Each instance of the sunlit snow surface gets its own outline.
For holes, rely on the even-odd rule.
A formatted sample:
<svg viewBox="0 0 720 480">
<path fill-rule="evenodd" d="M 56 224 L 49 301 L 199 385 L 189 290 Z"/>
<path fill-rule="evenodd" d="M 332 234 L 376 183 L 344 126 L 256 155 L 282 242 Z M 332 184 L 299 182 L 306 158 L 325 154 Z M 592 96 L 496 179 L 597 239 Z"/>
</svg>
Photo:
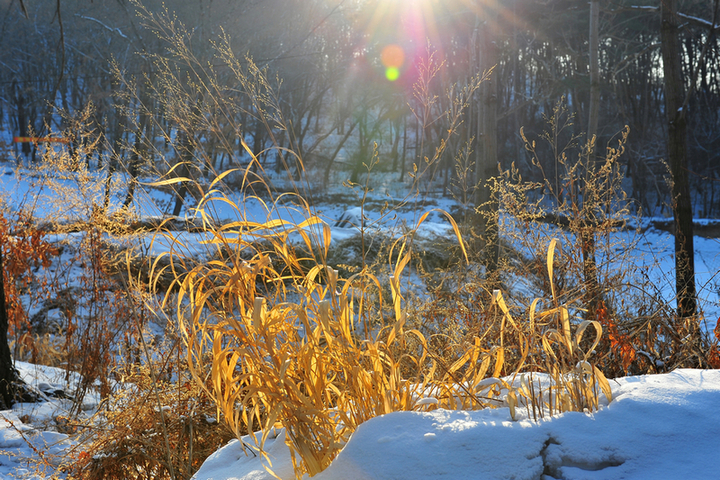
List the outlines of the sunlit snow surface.
<svg viewBox="0 0 720 480">
<path fill-rule="evenodd" d="M 513 422 L 507 408 L 477 411 L 398 412 L 375 418 L 361 425 L 329 468 L 312 478 L 323 480 L 416 479 L 599 479 L 716 479 L 720 434 L 720 371 L 696 370 L 678 370 L 673 373 L 622 378 L 611 382 L 614 400 L 593 414 L 570 413 L 537 422 L 530 420 L 527 411 L 518 410 L 519 421 Z M 54 430 L 54 417 L 64 414 L 67 404 L 57 399 L 34 404 L 19 404 L 13 410 L 0 412 L 0 478 L 21 478 L 26 479 L 65 478 L 53 469 L 64 456 L 73 454 L 74 440 Z M 235 439 L 207 459 L 195 476 L 195 480 L 269 480 L 273 477 L 265 470 L 260 457 L 245 453 Z M 265 448 L 272 461 L 272 470 L 282 479 L 294 478 L 282 428 L 271 435 Z M 64 385 L 61 370 L 18 363 L 24 381 L 40 388 L 58 388 Z M 37 451 L 42 452 L 47 464 L 43 466 Z"/>
<path fill-rule="evenodd" d="M 512 422 L 507 408 L 477 411 L 398 412 L 375 418 L 361 425 L 329 468 L 312 478 L 320 480 L 421 479 L 523 479 L 558 478 L 579 480 L 588 479 L 718 479 L 717 457 L 720 452 L 720 371 L 679 370 L 668 374 L 622 378 L 611 382 L 616 399 L 593 414 L 569 413 L 536 423 L 528 418 L 527 412 L 520 412 L 520 421 Z M 195 480 L 269 480 L 273 477 L 264 470 L 261 458 L 243 454 L 239 441 L 232 441 L 209 458 L 195 476 Z M 290 457 L 281 432 L 278 438 L 269 440 L 266 447 L 272 461 L 272 470 L 282 479 L 293 479 Z"/>
<path fill-rule="evenodd" d="M 65 478 L 54 469 L 64 459 L 75 443 L 67 434 L 57 432 L 57 418 L 67 415 L 72 405 L 70 400 L 56 399 L 47 397 L 56 391 L 63 390 L 67 391 L 66 375 L 63 369 L 34 365 L 23 362 L 16 362 L 16 367 L 24 381 L 45 400 L 37 403 L 17 403 L 12 410 L 0 411 L 0 479 L 20 478 L 29 480 L 49 478 Z M 83 408 L 90 409 L 96 407 L 99 398 L 91 392 Z M 70 382 L 78 381 L 78 375 L 70 375 Z"/>
</svg>

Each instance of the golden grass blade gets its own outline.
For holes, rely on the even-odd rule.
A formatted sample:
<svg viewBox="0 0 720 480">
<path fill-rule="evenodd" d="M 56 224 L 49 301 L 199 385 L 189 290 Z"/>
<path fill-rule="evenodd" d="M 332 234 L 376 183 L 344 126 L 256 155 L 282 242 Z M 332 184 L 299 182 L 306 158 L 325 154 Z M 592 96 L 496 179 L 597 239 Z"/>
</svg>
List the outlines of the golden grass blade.
<svg viewBox="0 0 720 480">
<path fill-rule="evenodd" d="M 481 352 L 481 344 L 480 339 L 476 336 L 474 339 L 474 341 L 472 349 L 472 355 L 470 360 L 470 364 L 472 365 L 476 365 L 480 354 Z"/>
<path fill-rule="evenodd" d="M 352 302 L 348 300 L 346 296 L 341 296 L 338 301 L 339 305 L 339 319 L 340 329 L 343 339 L 351 348 L 355 347 L 354 338 L 353 340 L 352 332 L 354 328 L 352 306 Z"/>
<path fill-rule="evenodd" d="M 263 464 L 263 467 L 266 472 L 274 478 L 279 479 L 277 480 L 282 480 L 272 469 L 269 457 L 266 457 L 268 461 L 268 464 Z"/>
<path fill-rule="evenodd" d="M 493 291 L 491 305 L 497 304 L 503 313 L 504 317 L 509 320 L 513 327 L 517 328 L 516 324 L 510 313 L 509 309 L 505 301 L 501 291 L 497 289 Z"/>
<path fill-rule="evenodd" d="M 220 182 L 229 175 L 236 172 L 240 170 L 241 169 L 236 168 L 232 168 L 224 171 L 219 175 L 216 176 L 211 183 L 208 189 L 210 191 Z"/>
<path fill-rule="evenodd" d="M 265 315 L 264 311 L 265 303 L 265 299 L 261 297 L 256 297 L 254 300 L 254 305 L 252 315 L 253 325 L 256 334 L 260 334 L 263 328 L 263 322 Z"/>
<path fill-rule="evenodd" d="M 279 381 L 282 383 L 292 362 L 289 358 L 287 358 L 283 361 L 281 361 L 281 366 L 282 364 L 279 374 Z"/>
<path fill-rule="evenodd" d="M 530 334 L 534 336 L 536 331 L 535 319 L 537 306 L 541 298 L 535 298 L 531 304 L 529 310 L 529 328 Z"/>
<path fill-rule="evenodd" d="M 591 326 L 591 325 L 595 327 L 596 335 L 595 339 L 592 345 L 584 355 L 583 360 L 587 360 L 588 355 L 593 352 L 599 343 L 602 336 L 602 327 L 600 323 L 596 321 L 592 320 L 584 320 L 578 327 L 576 331 L 574 342 L 575 347 L 579 350 L 579 345 L 583 337 L 585 331 L 587 327 Z"/>
<path fill-rule="evenodd" d="M 504 349 L 505 348 L 501 347 L 496 349 L 496 359 L 495 368 L 493 373 L 493 377 L 500 377 L 501 375 L 504 364 L 505 352 L 504 354 Z"/>
<path fill-rule="evenodd" d="M 569 313 L 568 309 L 563 305 L 560 309 L 561 323 L 563 331 L 562 339 L 564 343 L 570 354 L 574 353 L 573 352 L 573 342 L 570 325 L 569 317 Z"/>
<path fill-rule="evenodd" d="M 242 137 L 243 136 L 239 136 L 239 139 L 241 143 L 241 145 L 245 151 L 252 159 L 254 161 L 258 163 L 255 155 Z"/>
<path fill-rule="evenodd" d="M 461 250 L 465 259 L 466 263 L 470 263 L 461 232 L 455 220 L 449 213 L 442 209 L 435 208 L 428 211 L 423 214 L 418 221 L 415 228 L 417 229 L 427 218 L 431 212 L 435 211 L 445 216 L 451 225 L 455 235 L 458 240 Z"/>
<path fill-rule="evenodd" d="M 484 380 L 490 365 L 491 355 L 486 354 L 483 357 L 480 367 L 476 373 L 471 386 L 471 390 L 477 392 L 477 388 L 480 383 Z"/>
<path fill-rule="evenodd" d="M 294 230 L 299 230 L 303 229 L 320 224 L 321 225 L 325 225 L 325 222 L 323 220 L 316 216 L 311 216 L 296 226 L 295 225 Z"/>
<path fill-rule="evenodd" d="M 554 304 L 557 305 L 557 300 L 554 282 L 553 270 L 554 262 L 555 250 L 560 248 L 559 245 L 559 239 L 553 238 L 550 242 L 548 247 L 547 258 L 547 267 L 549 276 L 549 280 L 551 288 L 551 292 Z"/>
<path fill-rule="evenodd" d="M 551 344 L 551 337 L 560 337 L 557 331 L 553 329 L 546 331 L 542 336 L 542 343 L 543 349 L 546 354 L 551 356 L 553 361 L 557 362 L 558 358 Z"/>
<path fill-rule="evenodd" d="M 513 421 L 517 421 L 516 407 L 518 404 L 516 393 L 511 389 L 506 396 L 506 401 L 509 408 L 511 417 Z"/>
<path fill-rule="evenodd" d="M 465 351 L 463 355 L 454 362 L 447 370 L 448 375 L 453 376 L 459 369 L 463 367 L 467 364 L 469 359 L 473 356 L 474 348 L 469 350 Z"/>
<path fill-rule="evenodd" d="M 329 300 L 324 300 L 319 303 L 319 315 L 321 323 L 324 333 L 324 337 L 328 343 L 329 346 L 331 346 L 334 338 L 331 328 L 330 324 L 331 318 L 331 304 Z"/>
<path fill-rule="evenodd" d="M 326 259 L 328 255 L 329 250 L 331 243 L 331 230 L 330 226 L 325 223 L 322 224 L 323 242 L 322 244 L 323 248 L 323 258 Z"/>
<path fill-rule="evenodd" d="M 391 290 L 393 301 L 393 306 L 396 320 L 399 320 L 402 315 L 402 305 L 401 303 L 403 299 L 401 292 L 401 288 L 400 284 L 402 272 L 409 262 L 411 258 L 411 253 L 409 251 L 400 259 L 396 265 L 394 273 L 391 279 Z"/>
<path fill-rule="evenodd" d="M 304 281 L 305 279 L 305 287 L 311 292 L 315 290 L 315 285 L 317 284 L 316 279 L 320 272 L 326 268 L 321 265 L 314 265 L 308 272 L 305 276 Z"/>
<path fill-rule="evenodd" d="M 608 402 L 612 402 L 613 399 L 612 392 L 609 382 L 605 376 L 597 367 L 593 367 L 594 372 L 598 383 L 601 389 L 607 398 Z"/>
<path fill-rule="evenodd" d="M 403 328 L 406 318 L 406 314 L 403 312 L 400 317 L 395 323 L 391 329 L 388 336 L 387 341 L 388 346 L 392 345 L 397 335 L 403 336 Z"/>
<path fill-rule="evenodd" d="M 152 182 L 147 183 L 148 186 L 156 187 L 161 186 L 168 185 L 184 181 L 192 181 L 188 178 L 182 177 L 175 177 L 175 178 L 158 181 Z M 188 162 L 178 162 L 170 168 L 166 174 L 167 177 L 169 175 L 177 169 L 191 164 Z"/>
<path fill-rule="evenodd" d="M 335 295 L 337 291 L 338 275 L 339 271 L 327 266 L 328 280 L 329 288 L 332 294 Z"/>
</svg>

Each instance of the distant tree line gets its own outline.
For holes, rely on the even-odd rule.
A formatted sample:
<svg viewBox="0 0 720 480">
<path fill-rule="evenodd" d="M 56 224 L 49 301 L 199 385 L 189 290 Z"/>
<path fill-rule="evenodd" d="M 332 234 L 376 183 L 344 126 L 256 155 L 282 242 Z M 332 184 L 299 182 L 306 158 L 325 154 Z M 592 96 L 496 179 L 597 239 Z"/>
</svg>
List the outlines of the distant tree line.
<svg viewBox="0 0 720 480">
<path fill-rule="evenodd" d="M 356 182 L 377 142 L 382 170 L 406 174 L 445 133 L 447 119 L 440 114 L 451 106 L 444 92 L 452 85 L 465 86 L 476 73 L 495 67 L 490 80 L 479 89 L 466 109 L 464 126 L 449 140 L 451 147 L 433 170 L 437 187 L 448 193 L 456 174 L 455 153 L 468 146 L 472 154 L 474 181 L 479 182 L 514 163 L 529 180 L 538 175 L 524 149 L 519 132 L 541 132 L 558 99 L 564 97 L 576 117 L 568 135 L 596 132 L 601 154 L 606 142 L 627 124 L 631 131 L 622 165 L 628 178 L 627 191 L 646 214 L 670 214 L 671 199 L 668 184 L 668 130 L 661 33 L 661 0 L 600 0 L 582 3 L 566 0 L 447 1 L 365 0 L 231 0 L 166 1 L 165 6 L 186 28 L 189 52 L 211 69 L 235 108 L 214 120 L 218 135 L 187 131 L 168 111 L 161 75 L 167 75 L 154 55 L 173 61 L 173 53 L 137 14 L 138 4 L 125 0 L 98 2 L 59 0 L 55 2 L 4 2 L 0 18 L 0 121 L 7 137 L 69 131 L 74 148 L 93 143 L 84 160 L 93 168 L 143 172 L 144 161 L 159 162 L 142 144 L 162 137 L 161 128 L 176 145 L 175 156 L 189 155 L 189 133 L 198 143 L 188 158 L 202 159 L 198 172 L 205 174 L 249 161 L 238 137 L 242 137 L 267 168 L 282 168 L 289 160 L 269 149 L 274 143 L 296 150 L 308 170 L 317 170 L 326 183 L 340 170 Z M 683 107 L 687 124 L 687 173 L 695 215 L 711 217 L 720 215 L 720 44 L 717 0 L 678 0 L 675 9 L 682 87 L 689 94 Z M 276 132 L 249 95 L 234 95 L 233 73 L 219 61 L 210 43 L 226 34 L 240 60 L 247 54 L 265 73 L 286 125 Z M 427 58 L 429 47 L 444 64 L 430 88 L 436 99 L 428 114 L 436 116 L 430 123 L 419 117 L 420 105 L 412 93 L 421 59 Z M 387 45 L 398 45 L 405 56 L 395 81 L 387 80 L 381 54 Z M 79 113 L 92 104 L 82 127 L 62 119 L 58 112 Z M 214 108 L 207 98 L 193 98 L 188 90 L 187 108 Z M 159 0 L 144 0 L 146 11 L 160 15 L 164 7 Z M 543 169 L 547 175 L 562 175 L 549 154 Z M 36 156 L 32 143 L 16 147 L 29 162 Z M 590 42 L 591 4 L 596 8 L 597 37 Z M 177 62 L 167 66 L 181 79 L 192 75 Z"/>
</svg>

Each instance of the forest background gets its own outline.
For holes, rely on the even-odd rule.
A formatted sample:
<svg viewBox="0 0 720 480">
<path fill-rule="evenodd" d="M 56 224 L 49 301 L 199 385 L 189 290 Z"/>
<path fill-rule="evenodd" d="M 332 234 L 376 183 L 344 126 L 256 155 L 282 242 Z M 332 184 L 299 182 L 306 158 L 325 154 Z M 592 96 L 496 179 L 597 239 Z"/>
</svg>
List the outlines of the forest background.
<svg viewBox="0 0 720 480">
<path fill-rule="evenodd" d="M 493 176 L 515 163 L 523 177 L 539 179 L 520 138 L 520 131 L 541 133 L 558 99 L 564 96 L 575 117 L 572 133 L 588 133 L 591 104 L 590 4 L 567 1 L 440 2 L 434 1 L 215 1 L 164 3 L 191 32 L 189 50 L 202 63 L 217 63 L 210 42 L 225 32 L 231 39 L 232 50 L 242 56 L 247 52 L 259 67 L 266 67 L 283 82 L 276 95 L 291 128 L 273 139 L 246 96 L 234 99 L 242 104 L 237 118 L 225 118 L 219 128 L 243 132 L 256 156 L 276 142 L 282 148 L 297 145 L 307 170 L 351 169 L 354 182 L 377 141 L 384 171 L 407 171 L 421 146 L 412 88 L 418 76 L 417 67 L 431 44 L 443 66 L 440 81 L 431 85 L 442 112 L 448 107 L 445 91 L 450 85 L 467 85 L 474 74 L 494 67 L 490 82 L 477 91 L 467 108 L 465 124 L 451 140 L 455 151 L 470 141 L 478 177 Z M 151 55 L 167 53 L 160 39 L 144 27 L 130 2 L 27 2 L 28 17 L 18 0 L 3 0 L 1 24 L 0 119 L 2 129 L 21 137 L 68 130 L 54 109 L 78 113 L 92 103 L 93 112 L 85 131 L 69 132 L 82 142 L 87 134 L 102 137 L 96 156 L 134 138 L 131 117 L 139 112 L 138 102 L 129 102 L 123 90 L 135 87 L 132 98 L 145 100 L 147 111 L 158 119 L 149 126 L 167 124 L 158 100 L 149 93 L 160 82 Z M 627 125 L 631 131 L 622 161 L 629 195 L 646 216 L 671 215 L 666 163 L 668 138 L 660 32 L 660 2 L 600 2 L 597 45 L 599 66 L 597 123 L 598 145 L 603 146 Z M 720 127 L 718 43 L 714 1 L 678 1 L 680 62 L 683 91 L 693 90 L 686 104 L 689 179 L 695 216 L 712 219 L 720 213 L 718 186 Z M 208 156 L 215 168 L 246 163 L 248 157 L 236 141 L 225 157 L 212 152 L 227 147 L 208 142 Z M 360 136 L 359 149 L 338 163 L 339 148 L 321 148 L 322 140 L 332 134 Z M 387 81 L 381 55 L 387 45 L 397 45 L 402 57 L 397 81 Z M 453 175 L 453 155 L 446 155 L 436 173 L 446 194 Z M 427 127 L 427 144 L 439 141 L 447 126 L 444 118 Z M 551 177 L 561 175 L 553 159 L 543 156 L 543 170 Z M 128 152 L 119 151 L 118 168 L 133 171 Z M 163 3 L 143 2 L 149 12 L 161 12 Z M 118 83 L 112 65 L 133 82 Z M 486 109 L 496 117 L 492 127 L 484 126 Z M 20 152 L 33 156 L 33 145 L 25 142 Z M 232 75 L 226 67 L 217 66 L 219 77 Z M 274 163 L 275 155 L 261 154 L 262 162 Z"/>
<path fill-rule="evenodd" d="M 617 2 L 413 0 L 359 1 L 296 0 L 167 2 L 2 0 L 0 10 L 0 146 L 17 168 L 37 168 L 58 152 L 63 168 L 91 173 L 99 182 L 85 219 L 99 227 L 103 235 L 88 234 L 81 249 L 97 278 L 116 279 L 105 261 L 105 220 L 129 223 L 134 215 L 110 209 L 119 204 L 131 211 L 146 200 L 137 196 L 147 182 L 173 193 L 162 214 L 178 216 L 203 203 L 203 190 L 220 178 L 246 189 L 249 171 L 268 199 L 292 190 L 310 204 L 336 201 L 355 208 L 354 197 L 336 194 L 339 183 L 370 188 L 392 176 L 427 207 L 439 198 L 454 199 L 454 213 L 472 255 L 484 265 L 483 306 L 474 305 L 471 292 L 423 313 L 425 319 L 476 314 L 492 324 L 488 305 L 498 305 L 490 292 L 502 284 L 493 272 L 510 270 L 515 257 L 497 236 L 499 205 L 513 218 L 566 228 L 576 235 L 561 270 L 574 280 L 556 288 L 565 301 L 579 298 L 579 318 L 602 321 L 609 336 L 600 368 L 609 375 L 646 372 L 678 366 L 720 366 L 715 340 L 698 332 L 693 263 L 693 218 L 714 219 L 720 214 L 720 50 L 717 1 Z M 676 312 L 653 300 L 630 307 L 608 295 L 620 277 L 598 273 L 595 258 L 604 259 L 598 237 L 625 227 L 625 220 L 636 215 L 657 218 L 656 224 L 676 234 Z M 87 322 L 85 332 L 63 356 L 63 365 L 80 364 L 85 390 L 97 385 L 108 395 L 110 347 L 128 323 L 117 323 L 115 333 L 98 344 Z M 537 244 L 534 248 L 548 255 L 549 280 L 541 287 L 557 306 L 551 246 Z M 387 287 L 397 321 L 403 318 L 397 294 L 404 259 L 396 264 L 396 283 Z M 62 137 L 69 141 L 54 150 L 40 142 L 12 143 L 15 137 Z M 124 315 L 113 313 L 113 322 L 147 308 L 127 294 Z M 440 348 L 451 366 L 471 334 L 454 346 Z M 104 285 L 102 303 L 88 318 L 117 303 Z M 30 234 L 36 262 L 45 265 L 53 249 L 39 250 Z M 496 358 L 495 375 L 514 371 L 508 359 Z M 630 323 L 610 322 L 610 313 L 633 311 Z M 100 349 L 92 365 L 85 365 L 81 355 L 92 345 Z M 111 184 L 121 178 L 124 186 L 120 198 L 111 198 Z M 245 178 L 223 177 L 230 168 L 247 169 Z M 525 268 L 544 275 L 545 257 Z M 39 336 L 27 348 L 37 357 Z M 390 198 L 389 209 L 407 206 Z M 188 472 L 196 467 L 191 448 Z M 5 232 L 17 235 L 19 221 Z M 453 262 L 467 253 L 453 250 Z M 505 188 L 490 180 L 504 177 Z M 76 330 L 62 331 L 68 341 Z M 178 352 L 178 341 L 167 352 Z"/>
</svg>

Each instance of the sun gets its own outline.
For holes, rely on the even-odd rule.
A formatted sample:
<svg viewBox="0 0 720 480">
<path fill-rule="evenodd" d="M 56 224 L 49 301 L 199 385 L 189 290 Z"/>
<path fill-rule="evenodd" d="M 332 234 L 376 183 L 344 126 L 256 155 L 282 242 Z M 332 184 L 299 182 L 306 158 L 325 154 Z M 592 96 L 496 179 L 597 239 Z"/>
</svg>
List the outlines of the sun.
<svg viewBox="0 0 720 480">
<path fill-rule="evenodd" d="M 437 34 L 435 19 L 443 2 L 439 0 L 379 0 L 370 3 L 362 27 L 367 42 L 368 50 L 373 52 L 374 60 L 382 66 L 385 78 L 391 82 L 399 80 L 411 65 L 415 54 L 426 47 Z M 460 0 L 444 0 L 448 3 Z"/>
<path fill-rule="evenodd" d="M 485 8 L 496 8 L 499 0 L 371 0 L 364 3 L 363 9 L 358 18 L 357 30 L 363 33 L 364 44 L 357 49 L 366 55 L 368 64 L 382 70 L 384 78 L 391 82 L 405 79 L 411 82 L 413 68 L 427 55 L 429 48 L 443 58 L 443 47 L 450 44 L 449 39 L 461 32 L 466 32 L 476 24 L 474 19 L 482 17 Z"/>
</svg>

